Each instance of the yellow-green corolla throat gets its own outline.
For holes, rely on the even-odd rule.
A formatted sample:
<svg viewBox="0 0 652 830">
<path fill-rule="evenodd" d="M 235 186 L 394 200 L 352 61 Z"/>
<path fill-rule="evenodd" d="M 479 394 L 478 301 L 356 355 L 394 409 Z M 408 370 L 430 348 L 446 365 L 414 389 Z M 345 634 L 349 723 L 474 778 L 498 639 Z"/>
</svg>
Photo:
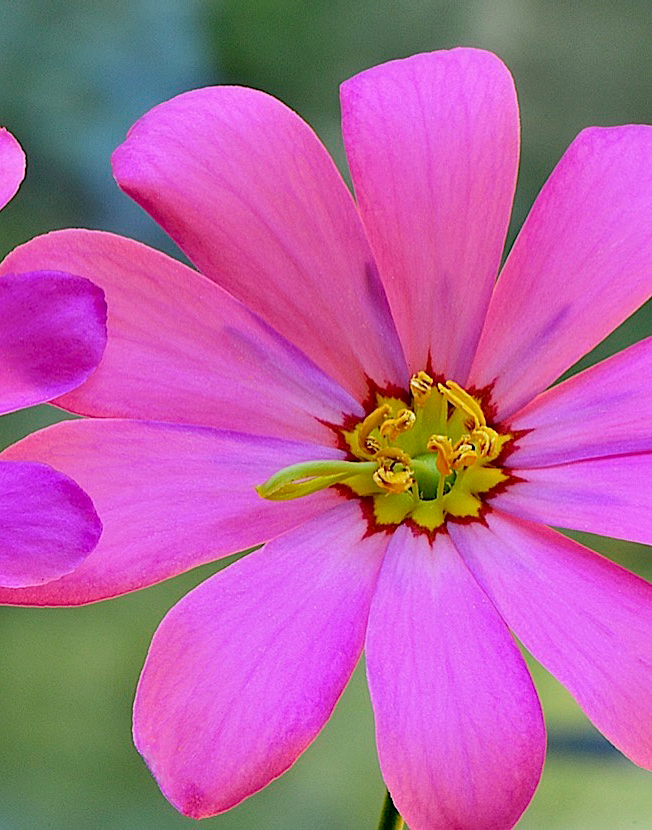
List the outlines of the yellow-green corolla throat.
<svg viewBox="0 0 652 830">
<path fill-rule="evenodd" d="M 358 496 L 372 508 L 374 522 L 380 526 L 395 526 L 404 521 L 431 533 L 444 526 L 448 517 L 473 520 L 481 517 L 485 498 L 495 488 L 511 478 L 498 464 L 505 445 L 514 437 L 488 425 L 481 398 L 466 391 L 451 379 L 439 384 L 423 370 L 410 379 L 410 405 L 400 398 L 376 392 L 374 405 L 368 415 L 350 427 L 339 430 L 343 445 L 348 449 L 351 460 L 320 460 L 304 462 L 287 467 L 275 474 L 256 490 L 263 498 L 274 500 L 294 499 L 334 485 L 342 486 L 353 497 Z"/>
</svg>

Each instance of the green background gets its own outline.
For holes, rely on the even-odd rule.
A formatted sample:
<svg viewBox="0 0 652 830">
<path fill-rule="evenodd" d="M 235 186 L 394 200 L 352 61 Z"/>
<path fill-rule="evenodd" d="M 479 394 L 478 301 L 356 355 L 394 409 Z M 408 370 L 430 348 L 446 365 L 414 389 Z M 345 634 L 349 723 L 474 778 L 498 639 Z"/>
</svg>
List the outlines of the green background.
<svg viewBox="0 0 652 830">
<path fill-rule="evenodd" d="M 338 84 L 353 73 L 384 60 L 456 45 L 476 45 L 496 51 L 513 71 L 520 97 L 523 141 L 521 172 L 510 240 L 560 154 L 583 126 L 651 121 L 650 10 L 648 2 L 554 4 L 540 0 L 487 2 L 230 0 L 220 3 L 195 0 L 138 0 L 90 4 L 76 0 L 0 4 L 0 121 L 17 135 L 29 156 L 29 172 L 21 192 L 0 216 L 0 255 L 35 234 L 70 225 L 97 227 L 124 233 L 174 253 L 173 246 L 143 213 L 118 191 L 110 176 L 109 156 L 132 122 L 151 106 L 185 89 L 220 82 L 248 84 L 278 95 L 314 125 L 344 171 L 345 165 L 339 128 Z M 208 566 L 137 594 L 81 609 L 0 609 L 0 830 L 42 828 L 182 828 L 194 825 L 165 802 L 130 741 L 130 712 L 133 692 L 151 635 L 168 607 L 219 566 Z M 284 777 L 228 814 L 204 821 L 206 828 L 373 829 L 384 794 L 374 749 L 372 720 L 363 671 L 359 668 L 332 719 L 316 742 Z M 541 785 L 519 828 L 649 828 L 652 790 L 650 777 L 615 753 L 589 724 L 563 689 L 536 665 L 532 666 L 549 725 L 549 757 Z M 592 537 L 582 539 L 649 579 L 652 575 L 652 559 L 643 547 Z M 61 414 L 47 406 L 0 418 L 0 442 L 5 445 Z M 651 332 L 649 305 L 589 357 L 592 361 Z"/>
</svg>

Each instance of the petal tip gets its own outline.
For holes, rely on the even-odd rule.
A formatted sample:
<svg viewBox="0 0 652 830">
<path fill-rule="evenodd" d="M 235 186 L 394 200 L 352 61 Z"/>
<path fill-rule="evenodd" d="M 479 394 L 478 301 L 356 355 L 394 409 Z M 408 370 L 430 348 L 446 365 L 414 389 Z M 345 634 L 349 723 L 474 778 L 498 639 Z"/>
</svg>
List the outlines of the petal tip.
<svg viewBox="0 0 652 830">
<path fill-rule="evenodd" d="M 24 178 L 26 169 L 26 156 L 19 142 L 6 128 L 0 127 L 0 209 L 4 207 L 13 197 L 18 190 Z"/>
<path fill-rule="evenodd" d="M 514 82 L 510 70 L 501 58 L 491 51 L 473 47 L 455 47 L 451 49 L 417 53 L 403 58 L 394 59 L 365 69 L 343 82 L 340 86 L 340 90 L 343 95 L 355 87 L 358 81 L 369 78 L 380 76 L 389 72 L 396 73 L 408 72 L 414 69 L 432 68 L 438 65 L 442 68 L 456 66 L 479 72 L 495 73 L 504 75 L 514 88 Z"/>
</svg>

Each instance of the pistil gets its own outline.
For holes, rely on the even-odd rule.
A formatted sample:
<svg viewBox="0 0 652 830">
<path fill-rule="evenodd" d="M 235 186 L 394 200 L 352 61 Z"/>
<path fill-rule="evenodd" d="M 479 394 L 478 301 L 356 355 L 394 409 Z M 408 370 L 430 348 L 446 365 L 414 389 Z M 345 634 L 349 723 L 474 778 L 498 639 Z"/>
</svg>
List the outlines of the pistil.
<svg viewBox="0 0 652 830">
<path fill-rule="evenodd" d="M 349 478 L 365 473 L 373 473 L 376 467 L 375 462 L 362 462 L 331 460 L 301 462 L 284 468 L 270 477 L 266 482 L 255 488 L 260 496 L 269 500 L 290 500 L 302 497 L 326 488 Z"/>
</svg>

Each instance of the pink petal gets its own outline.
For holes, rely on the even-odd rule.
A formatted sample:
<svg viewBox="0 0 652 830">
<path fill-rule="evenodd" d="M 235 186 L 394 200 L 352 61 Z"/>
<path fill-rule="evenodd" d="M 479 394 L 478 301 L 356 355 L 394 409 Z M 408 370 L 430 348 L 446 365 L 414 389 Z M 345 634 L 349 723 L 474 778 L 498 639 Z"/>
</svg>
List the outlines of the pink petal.
<svg viewBox="0 0 652 830">
<path fill-rule="evenodd" d="M 512 828 L 530 800 L 539 781 L 545 754 L 545 730 L 541 710 L 528 670 L 510 634 L 495 609 L 464 566 L 447 536 L 439 535 L 432 546 L 424 536 L 412 536 L 408 528 L 399 528 L 393 537 L 382 568 L 370 615 L 366 649 L 369 683 L 376 720 L 377 741 L 382 772 L 395 804 L 412 830 L 449 830 L 453 828 Z"/>
<path fill-rule="evenodd" d="M 4 268 L 0 288 L 0 414 L 49 400 L 82 383 L 98 365 L 106 343 L 106 307 L 102 291 L 87 280 L 66 274 L 41 271 L 33 273 L 11 274 Z"/>
<path fill-rule="evenodd" d="M 430 356 L 435 370 L 464 383 L 474 354 L 504 246 L 516 180 L 519 149 L 518 107 L 512 77 L 495 55 L 472 48 L 418 55 L 375 67 L 342 84 L 342 106 L 344 138 L 359 206 L 384 283 L 411 371 L 425 368 Z"/>
<path fill-rule="evenodd" d="M 90 498 L 69 478 L 42 464 L 10 462 L 0 462 L 0 585 L 12 588 L 37 585 L 56 579 L 78 567 L 97 544 L 102 528 Z"/>
<path fill-rule="evenodd" d="M 267 502 L 253 488 L 283 466 L 313 458 L 315 446 L 201 428 L 142 422 L 77 420 L 61 423 L 31 435 L 5 451 L 2 458 L 43 461 L 72 477 L 89 493 L 104 524 L 102 539 L 93 554 L 70 576 L 36 590 L 0 591 L 0 602 L 7 604 L 50 605 L 79 605 L 146 587 L 196 566 L 261 543 L 300 524 L 342 500 L 332 489 L 293 502 Z M 341 451 L 323 449 L 324 457 L 341 458 Z"/>
<path fill-rule="evenodd" d="M 451 527 L 451 535 L 473 573 L 492 599 L 503 617 L 529 651 L 569 689 L 587 715 L 612 743 L 636 763 L 647 768 L 652 764 L 652 585 L 576 543 L 547 528 L 503 516 L 496 511 L 487 516 L 488 528 L 478 524 Z"/>
<path fill-rule="evenodd" d="M 652 544 L 652 453 L 584 460 L 554 466 L 514 471 L 520 479 L 492 501 L 493 506 L 511 514 L 534 521 L 648 544 Z"/>
<path fill-rule="evenodd" d="M 638 343 L 541 394 L 511 420 L 510 429 L 528 431 L 518 439 L 518 446 L 510 456 L 509 464 L 515 467 L 538 467 L 588 458 L 640 452 L 652 450 L 652 337 Z"/>
<path fill-rule="evenodd" d="M 198 268 L 252 308 L 357 398 L 363 399 L 367 392 L 365 373 L 379 383 L 405 381 L 405 366 L 387 304 L 354 203 L 333 162 L 311 129 L 293 112 L 264 92 L 236 87 L 215 87 L 191 91 L 155 108 L 136 123 L 112 158 L 118 184 L 161 224 Z"/>
<path fill-rule="evenodd" d="M 488 311 L 487 319 L 469 381 L 479 387 L 495 382 L 494 395 L 500 418 L 508 417 L 532 399 L 615 328 L 649 297 L 652 286 L 652 235 L 648 232 L 652 207 L 652 127 L 637 125 L 611 128 L 593 128 L 583 131 L 570 146 L 538 197 L 502 271 Z"/>
<path fill-rule="evenodd" d="M 359 405 L 286 341 L 216 285 L 181 263 L 134 241 L 102 232 L 67 230 L 38 237 L 10 254 L 2 267 L 19 270 L 38 263 L 91 277 L 105 290 L 109 307 L 109 342 L 101 366 L 87 384 L 57 402 L 71 411 L 102 417 L 125 417 L 197 424 L 332 444 L 334 432 L 317 420 L 342 423 L 342 412 L 360 412 Z"/>
<path fill-rule="evenodd" d="M 357 503 L 348 502 L 275 541 L 203 583 L 172 609 L 155 634 L 137 692 L 134 716 L 135 741 L 167 798 L 182 812 L 197 819 L 227 810 L 283 773 L 313 741 L 329 717 L 361 654 L 370 602 L 387 538 L 383 533 L 364 538 L 366 529 Z"/>
<path fill-rule="evenodd" d="M 15 196 L 24 177 L 26 162 L 24 153 L 20 145 L 13 135 L 4 128 L 0 128 L 0 210 Z"/>
</svg>

